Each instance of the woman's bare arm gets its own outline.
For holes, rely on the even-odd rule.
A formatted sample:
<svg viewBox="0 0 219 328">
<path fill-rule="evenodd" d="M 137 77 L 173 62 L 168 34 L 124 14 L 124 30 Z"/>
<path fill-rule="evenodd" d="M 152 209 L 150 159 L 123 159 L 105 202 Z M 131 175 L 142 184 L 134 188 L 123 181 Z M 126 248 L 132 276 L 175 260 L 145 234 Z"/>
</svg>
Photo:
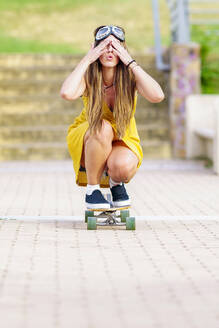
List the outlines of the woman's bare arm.
<svg viewBox="0 0 219 328">
<path fill-rule="evenodd" d="M 153 103 L 160 102 L 165 98 L 164 94 L 159 84 L 148 74 L 138 65 L 137 66 L 135 60 L 134 62 L 129 65 L 129 66 L 132 70 L 135 76 L 137 89 L 140 94 L 148 100 Z M 113 50 L 114 54 L 118 55 L 119 56 L 121 61 L 126 65 L 133 60 L 131 56 L 128 52 L 120 43 L 116 38 L 112 38 L 112 44 L 114 48 Z"/>
<path fill-rule="evenodd" d="M 72 100 L 76 99 L 83 94 L 86 86 L 85 87 L 84 75 L 89 65 L 90 64 L 88 60 L 85 55 L 82 59 L 78 64 L 71 74 L 66 78 L 61 88 L 60 94 L 62 98 L 66 99 L 67 100 Z"/>
<path fill-rule="evenodd" d="M 139 66 L 134 63 L 133 64 L 129 64 L 135 76 L 137 89 L 140 94 L 148 100 L 153 103 L 157 103 L 162 101 L 165 97 L 165 96 L 159 84 L 148 74 Z"/>
<path fill-rule="evenodd" d="M 82 59 L 75 68 L 71 74 L 67 77 L 62 85 L 60 93 L 61 97 L 67 100 L 74 100 L 76 99 L 84 93 L 86 86 L 84 78 L 84 75 L 89 65 L 102 55 L 105 50 L 105 48 L 110 41 L 111 40 L 105 39 L 104 41 L 100 43 L 97 47 L 94 47 L 94 42 L 92 45 L 89 51 Z"/>
</svg>

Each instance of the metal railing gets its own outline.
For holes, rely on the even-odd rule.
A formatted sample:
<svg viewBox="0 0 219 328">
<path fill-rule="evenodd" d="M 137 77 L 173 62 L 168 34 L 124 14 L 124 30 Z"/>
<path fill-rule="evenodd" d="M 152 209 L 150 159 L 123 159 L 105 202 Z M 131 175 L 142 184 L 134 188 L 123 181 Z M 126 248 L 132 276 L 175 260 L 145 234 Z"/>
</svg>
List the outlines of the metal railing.
<svg viewBox="0 0 219 328">
<path fill-rule="evenodd" d="M 190 29 L 191 25 L 219 25 L 219 17 L 214 19 L 214 15 L 219 14 L 219 8 L 202 8 L 201 4 L 213 4 L 217 3 L 219 6 L 219 0 L 166 0 L 169 10 L 170 24 L 171 42 L 186 44 L 186 43 L 190 42 Z M 160 21 L 159 0 L 152 0 L 152 4 L 154 23 L 155 45 L 156 61 L 156 65 L 158 69 L 163 70 L 169 70 L 169 65 L 163 62 L 162 53 L 162 43 L 160 29 Z M 196 14 L 197 15 L 201 15 L 206 18 L 197 18 Z M 194 9 L 193 4 L 200 5 Z M 214 32 L 219 32 L 219 30 Z"/>
<path fill-rule="evenodd" d="M 154 23 L 155 44 L 156 67 L 161 70 L 169 70 L 169 65 L 164 63 L 163 61 L 162 52 L 162 43 L 160 29 L 160 17 L 159 4 L 159 0 L 152 0 L 153 15 Z"/>
<path fill-rule="evenodd" d="M 172 42 L 183 43 L 188 43 L 190 40 L 189 22 L 188 5 L 188 0 L 167 0 L 167 4 L 169 8 L 170 16 L 170 26 Z M 169 65 L 163 62 L 162 53 L 162 45 L 160 29 L 159 3 L 159 0 L 152 0 L 153 13 L 154 21 L 155 45 L 156 59 L 156 65 L 158 69 L 163 70 L 169 70 Z"/>
<path fill-rule="evenodd" d="M 190 40 L 189 19 L 189 15 L 188 0 L 167 0 L 167 4 L 169 8 L 170 16 L 170 26 L 172 37 L 172 41 L 178 43 L 188 43 Z"/>
</svg>

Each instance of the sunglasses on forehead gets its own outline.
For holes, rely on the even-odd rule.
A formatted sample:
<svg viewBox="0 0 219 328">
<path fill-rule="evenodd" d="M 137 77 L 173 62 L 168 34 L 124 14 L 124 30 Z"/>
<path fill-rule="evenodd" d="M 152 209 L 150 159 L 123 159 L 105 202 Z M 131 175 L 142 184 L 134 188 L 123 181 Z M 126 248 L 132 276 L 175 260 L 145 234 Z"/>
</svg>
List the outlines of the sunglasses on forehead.
<svg viewBox="0 0 219 328">
<path fill-rule="evenodd" d="M 121 41 L 124 41 L 125 39 L 125 35 L 122 29 L 118 27 L 113 25 L 108 25 L 110 26 L 105 26 L 99 29 L 97 33 L 96 32 L 95 40 L 98 41 L 105 39 L 107 37 L 112 34 L 113 35 L 118 39 Z"/>
</svg>

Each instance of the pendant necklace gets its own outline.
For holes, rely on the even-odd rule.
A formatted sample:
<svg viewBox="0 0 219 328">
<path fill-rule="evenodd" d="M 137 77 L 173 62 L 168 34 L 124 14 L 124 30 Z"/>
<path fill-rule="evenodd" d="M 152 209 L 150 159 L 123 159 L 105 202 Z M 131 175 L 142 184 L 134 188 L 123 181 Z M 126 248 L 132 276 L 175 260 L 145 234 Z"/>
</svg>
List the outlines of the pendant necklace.
<svg viewBox="0 0 219 328">
<path fill-rule="evenodd" d="M 111 85 L 107 86 L 104 85 L 105 83 L 104 79 L 103 81 L 103 85 L 104 91 L 112 87 L 115 83 L 114 81 Z"/>
<path fill-rule="evenodd" d="M 112 85 L 108 86 L 102 86 L 104 87 L 104 91 L 109 88 L 110 88 L 115 84 L 113 83 Z"/>
</svg>

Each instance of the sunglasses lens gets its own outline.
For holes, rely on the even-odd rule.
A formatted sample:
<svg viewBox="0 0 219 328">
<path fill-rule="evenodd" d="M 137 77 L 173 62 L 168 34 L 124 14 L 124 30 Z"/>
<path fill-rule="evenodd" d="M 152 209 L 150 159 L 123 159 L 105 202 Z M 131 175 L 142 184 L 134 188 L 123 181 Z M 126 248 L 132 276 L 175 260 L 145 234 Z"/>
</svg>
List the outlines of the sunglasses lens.
<svg viewBox="0 0 219 328">
<path fill-rule="evenodd" d="M 122 29 L 119 28 L 114 26 L 113 29 L 113 31 L 118 38 L 122 40 L 126 39 L 125 38 L 124 35 L 124 31 L 123 33 Z"/>
<path fill-rule="evenodd" d="M 105 27 L 101 29 L 101 34 L 106 34 L 108 32 L 109 28 L 107 27 Z"/>
<path fill-rule="evenodd" d="M 96 40 L 100 40 L 104 38 L 109 32 L 109 27 L 105 27 L 101 28 L 97 33 L 96 36 Z"/>
<path fill-rule="evenodd" d="M 120 29 L 116 27 L 114 29 L 115 32 L 121 35 L 122 34 L 123 34 L 121 29 Z"/>
</svg>

